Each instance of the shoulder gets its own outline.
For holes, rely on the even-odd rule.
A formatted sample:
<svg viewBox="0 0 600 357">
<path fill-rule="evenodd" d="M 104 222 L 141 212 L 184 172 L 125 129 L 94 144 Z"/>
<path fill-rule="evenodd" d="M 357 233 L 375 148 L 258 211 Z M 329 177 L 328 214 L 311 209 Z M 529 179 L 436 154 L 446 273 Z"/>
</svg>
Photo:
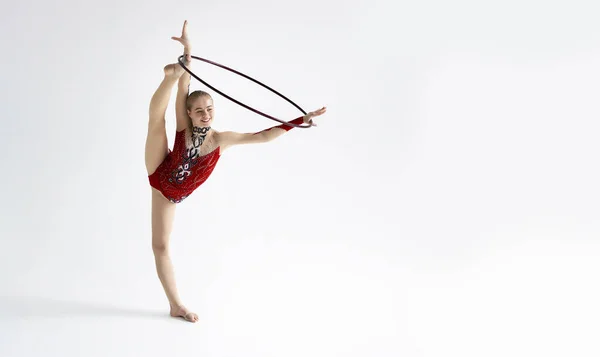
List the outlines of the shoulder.
<svg viewBox="0 0 600 357">
<path fill-rule="evenodd" d="M 217 131 L 213 133 L 215 137 L 220 144 L 226 144 L 239 138 L 242 134 L 237 132 L 231 131 Z"/>
</svg>

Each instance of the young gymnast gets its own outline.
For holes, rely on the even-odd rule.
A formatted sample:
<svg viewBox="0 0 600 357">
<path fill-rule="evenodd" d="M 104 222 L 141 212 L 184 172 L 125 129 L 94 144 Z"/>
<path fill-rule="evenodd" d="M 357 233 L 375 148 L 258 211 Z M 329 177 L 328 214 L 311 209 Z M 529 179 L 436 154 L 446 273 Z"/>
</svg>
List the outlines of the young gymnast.
<svg viewBox="0 0 600 357">
<path fill-rule="evenodd" d="M 224 151 L 234 145 L 269 142 L 293 128 L 284 124 L 255 133 L 220 132 L 212 128 L 215 117 L 215 109 L 211 95 L 203 91 L 195 91 L 189 94 L 190 75 L 177 63 L 164 66 L 164 78 L 151 99 L 149 110 L 149 121 L 145 152 L 145 162 L 152 193 L 152 246 L 158 276 L 170 304 L 170 316 L 181 317 L 190 322 L 198 322 L 198 316 L 183 305 L 177 291 L 173 267 L 169 254 L 169 241 L 173 226 L 176 204 L 188 197 L 203 183 L 208 179 Z M 167 140 L 165 116 L 172 89 L 177 81 L 178 85 L 176 101 L 176 133 L 173 150 L 169 149 Z M 191 60 L 191 48 L 187 30 L 187 20 L 183 26 L 181 37 L 171 37 L 184 46 L 185 65 L 189 68 Z M 288 122 L 297 125 L 305 123 L 314 126 L 313 118 L 325 113 L 327 108 L 324 107 Z"/>
</svg>

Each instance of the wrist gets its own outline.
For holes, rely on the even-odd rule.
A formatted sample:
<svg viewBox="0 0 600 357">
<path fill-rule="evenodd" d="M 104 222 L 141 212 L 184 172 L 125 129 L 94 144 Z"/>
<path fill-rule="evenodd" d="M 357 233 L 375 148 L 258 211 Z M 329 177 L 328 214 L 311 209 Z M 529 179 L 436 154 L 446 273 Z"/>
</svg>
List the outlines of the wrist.
<svg viewBox="0 0 600 357">
<path fill-rule="evenodd" d="M 289 124 L 300 125 L 304 123 L 304 117 L 302 116 L 288 122 Z M 283 124 L 280 125 L 276 127 L 279 128 L 280 128 L 286 131 L 288 131 L 294 128 L 296 126 L 294 126 Z"/>
</svg>

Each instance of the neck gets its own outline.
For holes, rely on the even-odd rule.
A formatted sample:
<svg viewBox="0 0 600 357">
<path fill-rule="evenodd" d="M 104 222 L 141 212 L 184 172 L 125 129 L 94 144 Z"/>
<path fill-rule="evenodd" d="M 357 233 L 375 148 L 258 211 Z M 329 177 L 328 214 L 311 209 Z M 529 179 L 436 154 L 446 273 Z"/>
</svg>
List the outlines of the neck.
<svg viewBox="0 0 600 357">
<path fill-rule="evenodd" d="M 195 135 L 206 135 L 210 132 L 211 128 L 212 127 L 203 127 L 192 125 L 192 134 Z"/>
<path fill-rule="evenodd" d="M 198 147 L 212 134 L 211 127 L 206 127 L 192 126 L 192 137 L 194 144 L 195 147 Z"/>
</svg>

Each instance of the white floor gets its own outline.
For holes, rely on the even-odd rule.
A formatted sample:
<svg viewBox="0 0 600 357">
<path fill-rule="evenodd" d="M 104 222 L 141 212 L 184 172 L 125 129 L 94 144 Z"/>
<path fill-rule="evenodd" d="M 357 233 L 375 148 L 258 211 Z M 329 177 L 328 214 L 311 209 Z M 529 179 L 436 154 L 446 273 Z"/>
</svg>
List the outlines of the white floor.
<svg viewBox="0 0 600 357">
<path fill-rule="evenodd" d="M 199 314 L 200 322 L 193 324 L 168 317 L 166 302 L 154 273 L 149 250 L 122 251 L 111 256 L 101 253 L 94 259 L 67 256 L 62 247 L 49 248 L 47 252 L 57 262 L 44 268 L 14 271 L 22 285 L 2 294 L 0 301 L 0 355 L 9 357 L 34 356 L 183 356 L 191 353 L 206 356 L 471 356 L 570 356 L 596 356 L 599 351 L 597 344 L 600 290 L 594 282 L 600 267 L 598 260 L 600 246 L 594 237 L 573 231 L 573 241 L 557 239 L 557 234 L 546 231 L 543 237 L 530 232 L 529 239 L 513 237 L 513 242 L 485 239 L 468 249 L 455 236 L 455 250 L 402 244 L 405 251 L 382 251 L 378 244 L 350 245 L 330 239 L 327 244 L 313 239 L 302 242 L 291 239 L 279 241 L 252 237 L 234 244 L 199 244 L 204 250 L 182 252 L 184 243 L 175 244 L 174 255 L 181 293 L 185 303 Z M 548 224 L 555 232 L 560 230 L 560 224 Z M 101 266 L 102 258 L 114 266 Z M 116 264 L 122 264 L 127 269 L 120 272 Z"/>
</svg>

